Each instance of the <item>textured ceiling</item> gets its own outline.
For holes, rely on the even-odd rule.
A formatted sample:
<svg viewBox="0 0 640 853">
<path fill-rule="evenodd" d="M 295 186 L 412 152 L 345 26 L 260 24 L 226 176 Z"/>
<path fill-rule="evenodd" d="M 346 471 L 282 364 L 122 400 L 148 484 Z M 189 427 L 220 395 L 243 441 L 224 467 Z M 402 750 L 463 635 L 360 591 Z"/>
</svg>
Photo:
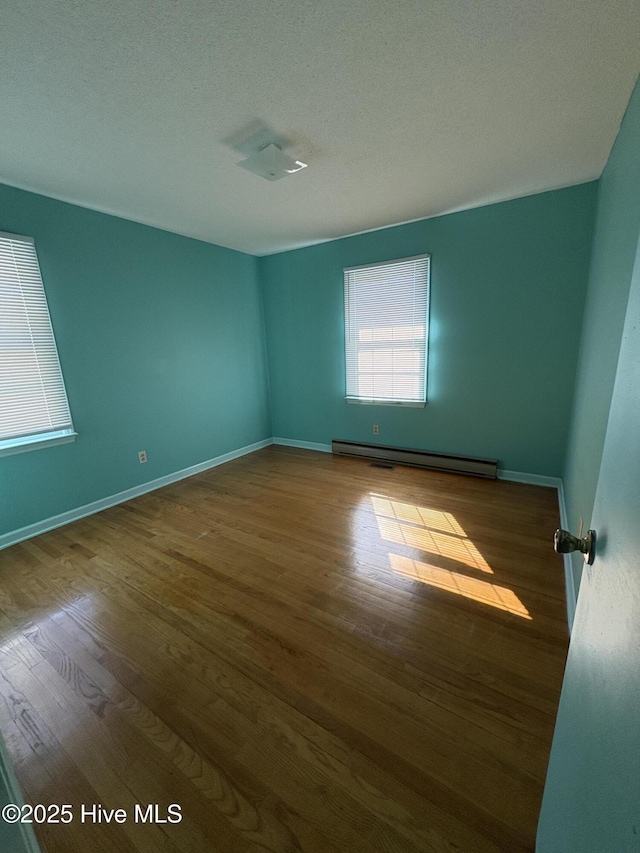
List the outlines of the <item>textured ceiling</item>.
<svg viewBox="0 0 640 853">
<path fill-rule="evenodd" d="M 640 2 L 632 0 L 334 0 L 3 0 L 0 27 L 0 181 L 251 253 L 266 254 L 379 227 L 590 180 L 600 176 L 640 68 Z M 228 142 L 260 119 L 290 140 L 310 168 L 277 182 L 266 181 L 234 165 L 243 157 Z"/>
</svg>

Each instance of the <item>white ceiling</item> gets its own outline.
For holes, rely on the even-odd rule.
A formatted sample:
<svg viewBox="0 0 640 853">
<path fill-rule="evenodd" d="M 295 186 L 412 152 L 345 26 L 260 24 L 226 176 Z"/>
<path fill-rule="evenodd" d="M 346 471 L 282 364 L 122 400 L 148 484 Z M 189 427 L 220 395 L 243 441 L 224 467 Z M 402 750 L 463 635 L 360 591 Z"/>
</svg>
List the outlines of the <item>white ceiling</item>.
<svg viewBox="0 0 640 853">
<path fill-rule="evenodd" d="M 634 0 L 252 0 L 3 0 L 0 24 L 0 181 L 215 243 L 261 255 L 388 225 L 595 179 L 601 174 L 640 68 L 640 2 Z M 258 119 L 290 139 L 310 168 L 277 182 L 268 182 L 234 165 L 243 157 L 227 143 Z"/>
</svg>

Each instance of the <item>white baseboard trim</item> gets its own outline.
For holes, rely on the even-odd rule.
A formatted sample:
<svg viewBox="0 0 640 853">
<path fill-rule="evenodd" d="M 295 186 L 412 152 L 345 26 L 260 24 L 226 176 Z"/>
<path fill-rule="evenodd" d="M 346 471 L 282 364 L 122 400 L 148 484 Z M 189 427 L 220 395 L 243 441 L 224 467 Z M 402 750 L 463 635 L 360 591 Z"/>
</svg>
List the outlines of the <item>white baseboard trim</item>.
<svg viewBox="0 0 640 853">
<path fill-rule="evenodd" d="M 317 451 L 331 453 L 331 445 L 311 442 L 301 441 L 279 437 L 274 437 L 272 440 L 273 444 Z"/>
<path fill-rule="evenodd" d="M 562 482 L 560 478 L 519 472 L 502 469 L 498 469 L 497 474 L 498 479 L 534 485 L 544 486 L 559 489 Z M 332 449 L 330 444 L 325 444 L 303 441 L 280 437 L 272 437 L 273 444 L 331 453 Z"/>
<path fill-rule="evenodd" d="M 139 485 L 110 496 L 24 527 L 0 536 L 0 550 L 85 517 L 191 476 L 273 444 L 273 439 L 268 438 L 178 471 Z"/>
<path fill-rule="evenodd" d="M 559 489 L 562 482 L 560 478 L 542 475 L 519 472 L 502 469 L 498 469 L 497 474 L 498 479 L 526 484 L 549 487 Z"/>
<path fill-rule="evenodd" d="M 577 601 L 572 562 L 572 558 L 570 554 L 563 554 L 564 565 L 565 585 L 567 608 L 567 617 L 570 636 L 572 632 Z M 569 530 L 569 525 L 563 485 L 561 480 L 558 489 L 558 499 L 561 528 Z"/>
<path fill-rule="evenodd" d="M 496 478 L 504 480 L 533 485 L 544 486 L 559 489 L 562 483 L 560 478 L 543 475 L 525 473 L 502 469 L 498 469 Z M 325 444 L 303 441 L 280 437 L 272 437 L 273 444 L 331 453 L 332 449 L 330 444 Z"/>
<path fill-rule="evenodd" d="M 499 479 L 528 484 L 552 487 L 557 489 L 560 520 L 560 524 L 563 529 L 569 529 L 564 492 L 563 483 L 561 478 L 503 470 L 499 470 L 497 475 Z M 577 599 L 574 581 L 571 554 L 563 555 L 567 612 L 567 618 L 570 635 L 572 631 Z"/>
</svg>

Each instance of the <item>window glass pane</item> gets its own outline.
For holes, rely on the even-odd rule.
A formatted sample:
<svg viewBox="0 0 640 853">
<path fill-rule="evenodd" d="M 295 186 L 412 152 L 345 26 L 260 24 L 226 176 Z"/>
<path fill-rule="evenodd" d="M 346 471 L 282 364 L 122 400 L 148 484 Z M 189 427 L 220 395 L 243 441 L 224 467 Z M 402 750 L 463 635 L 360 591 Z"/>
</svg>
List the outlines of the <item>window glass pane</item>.
<svg viewBox="0 0 640 853">
<path fill-rule="evenodd" d="M 30 238 L 0 232 L 0 441 L 73 429 L 69 408 L 34 243 Z"/>
<path fill-rule="evenodd" d="M 426 401 L 426 352 L 428 333 L 428 309 L 430 257 L 426 255 L 380 264 L 344 270 L 346 391 L 348 398 L 370 401 L 421 402 Z"/>
</svg>

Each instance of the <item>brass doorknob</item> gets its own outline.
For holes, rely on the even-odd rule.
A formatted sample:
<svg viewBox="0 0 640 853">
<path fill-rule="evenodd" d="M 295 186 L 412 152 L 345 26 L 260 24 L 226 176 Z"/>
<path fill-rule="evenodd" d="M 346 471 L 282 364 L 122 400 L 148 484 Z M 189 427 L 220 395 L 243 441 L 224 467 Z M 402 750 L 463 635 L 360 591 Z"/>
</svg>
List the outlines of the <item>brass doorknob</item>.
<svg viewBox="0 0 640 853">
<path fill-rule="evenodd" d="M 596 534 L 594 530 L 588 530 L 586 536 L 580 538 L 563 529 L 556 529 L 554 536 L 554 548 L 557 553 L 563 554 L 578 551 L 583 554 L 585 562 L 589 565 L 593 564 L 595 557 Z"/>
</svg>

